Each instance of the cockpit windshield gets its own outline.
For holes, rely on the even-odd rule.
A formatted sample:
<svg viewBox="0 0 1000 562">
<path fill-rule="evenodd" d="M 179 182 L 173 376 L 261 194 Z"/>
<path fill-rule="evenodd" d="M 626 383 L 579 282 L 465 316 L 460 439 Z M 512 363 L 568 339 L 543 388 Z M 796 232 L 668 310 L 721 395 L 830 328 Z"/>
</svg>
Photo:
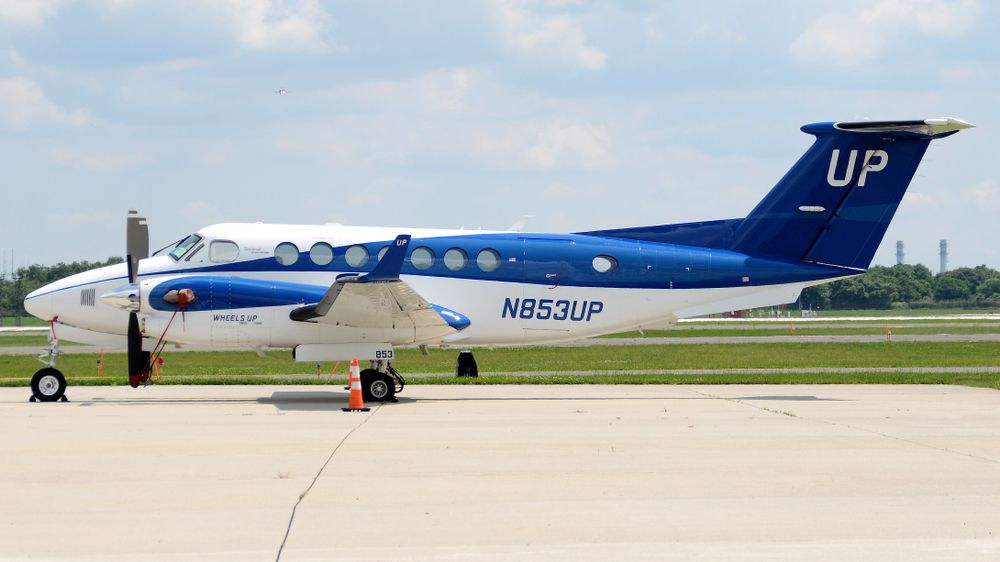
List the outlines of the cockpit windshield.
<svg viewBox="0 0 1000 562">
<path fill-rule="evenodd" d="M 171 258 L 176 261 L 181 259 L 184 255 L 202 239 L 202 237 L 196 234 L 192 234 L 183 240 L 179 242 L 169 254 Z"/>
</svg>

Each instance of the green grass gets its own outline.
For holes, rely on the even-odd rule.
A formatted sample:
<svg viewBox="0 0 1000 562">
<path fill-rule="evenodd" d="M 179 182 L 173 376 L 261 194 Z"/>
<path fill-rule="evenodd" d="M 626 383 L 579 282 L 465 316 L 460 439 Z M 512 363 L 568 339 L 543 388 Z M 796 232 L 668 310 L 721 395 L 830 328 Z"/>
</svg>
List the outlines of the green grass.
<svg viewBox="0 0 1000 562">
<path fill-rule="evenodd" d="M 47 346 L 47 337 L 34 335 L 4 335 L 0 337 L 0 347 L 25 346 Z"/>
<path fill-rule="evenodd" d="M 0 348 L 4 347 L 23 346 L 48 346 L 48 336 L 30 335 L 5 334 L 0 336 Z M 77 343 L 66 340 L 61 340 L 59 344 L 63 347 L 77 345 Z"/>
<path fill-rule="evenodd" d="M 20 326 L 23 327 L 27 327 L 48 326 L 48 322 L 32 316 L 22 316 Z M 13 327 L 18 326 L 16 317 L 0 317 L 0 327 Z"/>
<path fill-rule="evenodd" d="M 832 374 L 810 373 L 810 369 L 837 367 L 869 368 L 952 367 L 1000 367 L 1000 342 L 879 342 L 875 343 L 799 343 L 644 346 L 612 346 L 564 348 L 504 348 L 475 350 L 482 377 L 472 382 L 453 378 L 456 351 L 435 350 L 427 357 L 414 350 L 398 349 L 395 365 L 404 373 L 441 374 L 440 378 L 411 379 L 415 383 L 442 382 L 467 384 L 542 383 L 762 383 L 921 383 L 955 383 L 1000 388 L 1000 374 L 878 374 L 874 373 Z M 220 384 L 325 382 L 333 363 L 321 364 L 321 378 L 317 381 L 315 364 L 295 363 L 288 352 L 274 351 L 261 358 L 250 352 L 191 352 L 167 354 L 161 382 L 176 384 Z M 97 378 L 97 355 L 67 355 L 60 358 L 59 367 L 74 384 L 124 384 L 125 354 L 106 354 L 103 377 Z M 32 356 L 0 356 L 0 386 L 24 386 L 41 364 Z M 667 369 L 748 369 L 752 368 L 780 368 L 796 370 L 794 374 L 738 375 L 662 375 L 620 374 L 624 371 Z M 616 374 L 574 375 L 568 371 L 620 372 Z M 488 375 L 506 372 L 541 373 L 533 376 Z M 341 364 L 335 381 L 342 383 L 347 364 Z M 304 375 L 300 378 L 269 378 L 273 375 Z"/>
<path fill-rule="evenodd" d="M 686 326 L 667 330 L 646 330 L 642 333 L 633 331 L 601 336 L 603 338 L 651 338 L 655 337 L 676 338 L 712 337 L 767 336 L 783 336 L 792 335 L 790 327 L 767 323 L 769 324 L 753 324 L 743 329 L 728 327 L 718 328 L 704 327 L 691 328 Z M 1000 333 L 1000 321 L 985 325 L 955 326 L 908 326 L 904 324 L 889 324 L 892 334 L 899 335 L 903 334 L 920 335 L 963 334 Z M 853 327 L 816 327 L 805 324 L 795 324 L 794 335 L 885 335 L 885 325 L 872 325 Z"/>
</svg>

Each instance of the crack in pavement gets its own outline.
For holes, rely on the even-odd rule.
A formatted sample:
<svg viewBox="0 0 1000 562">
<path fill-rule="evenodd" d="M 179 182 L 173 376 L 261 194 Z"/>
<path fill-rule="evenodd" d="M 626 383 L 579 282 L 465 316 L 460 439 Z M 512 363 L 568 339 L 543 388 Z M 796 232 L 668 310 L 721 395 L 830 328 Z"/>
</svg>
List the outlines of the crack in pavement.
<svg viewBox="0 0 1000 562">
<path fill-rule="evenodd" d="M 363 420 L 351 429 L 336 445 L 326 460 L 321 466 L 306 489 L 300 494 L 298 499 L 292 509 L 286 530 L 274 561 L 279 562 L 288 539 L 294 522 L 297 509 L 304 499 L 309 493 L 316 483 L 321 475 L 332 460 L 334 456 L 350 436 L 368 422 L 380 409 L 383 403 L 379 403 L 372 411 L 369 415 L 365 416 Z"/>
<path fill-rule="evenodd" d="M 770 413 L 811 422 L 824 424 L 836 427 L 845 428 L 878 436 L 925 448 L 966 457 L 1000 465 L 1000 460 L 984 456 L 934 445 L 899 436 L 889 434 L 878 430 L 861 427 L 850 424 L 815 418 L 804 417 L 794 413 L 776 410 L 761 406 L 736 398 L 731 398 L 691 389 L 684 389 L 701 396 L 722 400 L 753 408 Z"/>
</svg>

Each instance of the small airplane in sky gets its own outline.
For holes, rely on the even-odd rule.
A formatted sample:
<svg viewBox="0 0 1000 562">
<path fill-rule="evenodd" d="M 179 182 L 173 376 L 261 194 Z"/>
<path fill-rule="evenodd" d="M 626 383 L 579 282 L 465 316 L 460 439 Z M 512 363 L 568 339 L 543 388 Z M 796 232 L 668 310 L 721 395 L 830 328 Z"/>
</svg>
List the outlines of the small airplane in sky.
<svg viewBox="0 0 1000 562">
<path fill-rule="evenodd" d="M 290 348 L 297 361 L 369 360 L 361 378 L 366 400 L 391 401 L 404 381 L 392 365 L 396 346 L 462 346 L 543 344 L 596 336 L 700 315 L 795 302 L 805 287 L 861 274 L 870 263 L 930 141 L 973 126 L 956 118 L 905 121 L 817 123 L 801 127 L 816 141 L 745 218 L 560 234 L 342 226 L 338 225 L 219 224 L 206 227 L 150 255 L 146 220 L 133 210 L 127 215 L 126 262 L 66 277 L 28 294 L 25 309 L 82 342 L 126 339 L 130 385 L 148 382 L 152 365 L 165 344 L 220 349 Z M 55 339 L 46 366 L 31 379 L 35 398 L 47 402 L 64 397 L 66 378 L 54 367 L 59 345 Z"/>
</svg>

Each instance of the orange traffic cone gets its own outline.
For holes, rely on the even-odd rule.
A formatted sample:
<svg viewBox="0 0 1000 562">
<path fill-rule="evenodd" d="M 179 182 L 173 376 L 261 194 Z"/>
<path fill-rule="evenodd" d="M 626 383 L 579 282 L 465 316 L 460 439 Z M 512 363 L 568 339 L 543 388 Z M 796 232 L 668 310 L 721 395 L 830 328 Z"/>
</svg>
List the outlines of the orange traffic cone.
<svg viewBox="0 0 1000 562">
<path fill-rule="evenodd" d="M 360 369 L 357 358 L 352 360 L 349 371 L 350 396 L 347 408 L 342 408 L 343 411 L 359 411 L 366 412 L 371 409 L 364 406 L 361 386 Z"/>
</svg>

